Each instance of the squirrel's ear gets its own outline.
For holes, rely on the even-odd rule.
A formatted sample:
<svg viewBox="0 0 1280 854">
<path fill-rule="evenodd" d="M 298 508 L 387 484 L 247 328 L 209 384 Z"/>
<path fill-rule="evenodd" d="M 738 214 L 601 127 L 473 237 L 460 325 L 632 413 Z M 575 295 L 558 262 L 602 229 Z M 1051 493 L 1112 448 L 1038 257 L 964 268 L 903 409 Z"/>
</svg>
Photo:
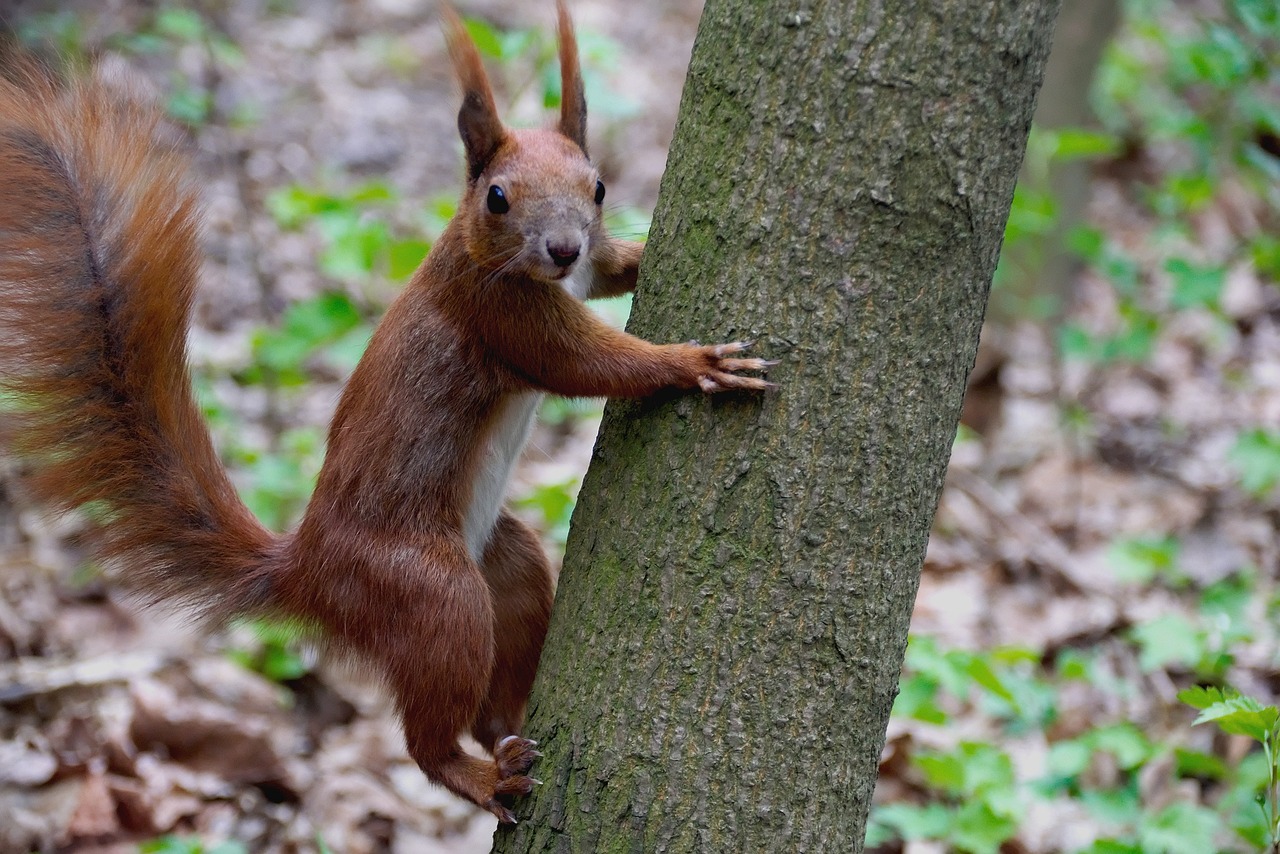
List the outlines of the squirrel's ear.
<svg viewBox="0 0 1280 854">
<path fill-rule="evenodd" d="M 461 85 L 463 98 L 458 117 L 458 127 L 466 152 L 469 180 L 476 180 L 506 136 L 506 130 L 498 115 L 491 88 L 478 51 L 459 16 L 448 3 L 442 3 L 441 8 L 447 44 L 455 73 Z"/>
<path fill-rule="evenodd" d="M 563 0 L 557 0 L 559 56 L 561 71 L 562 95 L 559 131 L 577 144 L 585 154 L 587 150 L 586 139 L 587 112 L 583 83 L 580 70 L 577 46 L 572 21 Z"/>
</svg>

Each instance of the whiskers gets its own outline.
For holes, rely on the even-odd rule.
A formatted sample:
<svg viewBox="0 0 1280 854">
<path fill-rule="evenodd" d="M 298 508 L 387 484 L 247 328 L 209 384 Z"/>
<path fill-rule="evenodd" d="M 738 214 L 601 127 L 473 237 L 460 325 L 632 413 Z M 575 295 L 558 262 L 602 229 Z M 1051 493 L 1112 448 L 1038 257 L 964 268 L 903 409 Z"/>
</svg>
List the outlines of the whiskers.
<svg viewBox="0 0 1280 854">
<path fill-rule="evenodd" d="M 602 213 L 605 226 L 611 235 L 618 238 L 634 240 L 643 240 L 647 238 L 650 229 L 651 215 L 649 211 L 622 201 L 605 205 Z"/>
<path fill-rule="evenodd" d="M 526 247 L 522 246 L 509 253 L 496 253 L 485 258 L 476 259 L 477 266 L 488 271 L 480 280 L 481 287 L 487 287 L 498 280 L 512 273 L 519 267 L 524 266 L 521 262 L 525 259 Z M 497 261 L 497 267 L 489 267 Z"/>
</svg>

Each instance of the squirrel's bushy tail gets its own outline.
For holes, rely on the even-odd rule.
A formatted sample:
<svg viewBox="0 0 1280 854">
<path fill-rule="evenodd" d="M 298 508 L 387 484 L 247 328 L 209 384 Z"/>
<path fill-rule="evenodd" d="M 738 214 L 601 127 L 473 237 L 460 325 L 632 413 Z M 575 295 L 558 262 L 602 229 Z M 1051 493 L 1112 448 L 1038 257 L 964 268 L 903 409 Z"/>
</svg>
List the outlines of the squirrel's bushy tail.
<svg viewBox="0 0 1280 854">
<path fill-rule="evenodd" d="M 264 603 L 270 596 L 267 568 L 279 546 L 239 499 L 217 457 L 193 397 L 186 359 L 187 322 L 198 266 L 196 195 L 186 183 L 186 160 L 159 140 L 156 109 L 98 76 L 64 83 L 29 59 L 0 59 L 0 441 L 21 460 L 33 496 L 54 511 L 81 510 L 90 524 L 97 556 L 117 567 L 128 584 L 150 599 L 175 599 L 214 619 Z"/>
</svg>

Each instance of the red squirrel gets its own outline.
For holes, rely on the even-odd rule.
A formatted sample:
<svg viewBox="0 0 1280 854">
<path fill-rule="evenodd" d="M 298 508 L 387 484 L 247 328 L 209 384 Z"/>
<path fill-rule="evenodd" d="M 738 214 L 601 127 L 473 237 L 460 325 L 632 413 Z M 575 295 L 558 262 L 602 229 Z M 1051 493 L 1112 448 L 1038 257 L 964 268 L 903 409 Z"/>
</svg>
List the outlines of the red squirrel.
<svg viewBox="0 0 1280 854">
<path fill-rule="evenodd" d="M 568 396 L 645 396 L 663 389 L 765 389 L 764 359 L 736 357 L 747 345 L 653 344 L 609 327 L 582 302 L 634 290 L 643 245 L 610 237 L 601 223 L 605 188 L 587 154 L 585 100 L 572 24 L 563 2 L 557 3 L 563 98 L 556 128 L 509 130 L 501 121 L 476 47 L 451 9 L 444 12 L 449 53 L 463 92 L 457 125 L 465 148 L 466 182 L 456 215 L 379 324 L 335 411 L 318 484 L 298 528 L 284 535 L 266 531 L 238 498 L 193 399 L 186 355 L 188 317 L 197 278 L 198 209 L 183 156 L 159 142 L 159 111 L 96 77 L 62 83 L 29 60 L 10 58 L 0 72 L 0 438 L 25 463 L 33 497 L 54 511 L 82 511 L 96 553 L 147 599 L 176 601 L 213 624 L 244 614 L 285 617 L 316 630 L 329 646 L 375 664 L 394 698 L 410 754 L 429 778 L 510 823 L 509 797 L 530 792 L 535 743 L 519 735 L 549 616 L 554 582 L 536 534 L 502 506 L 503 493 L 544 392 Z M 469 756 L 457 740 L 468 731 L 494 758 Z"/>
</svg>

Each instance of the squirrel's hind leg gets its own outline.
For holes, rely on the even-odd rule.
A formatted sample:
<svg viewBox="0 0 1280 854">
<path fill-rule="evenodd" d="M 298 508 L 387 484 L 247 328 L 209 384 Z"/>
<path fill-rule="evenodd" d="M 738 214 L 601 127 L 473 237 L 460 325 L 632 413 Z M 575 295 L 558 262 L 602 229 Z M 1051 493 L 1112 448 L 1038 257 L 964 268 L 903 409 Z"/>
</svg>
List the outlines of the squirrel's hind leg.
<svg viewBox="0 0 1280 854">
<path fill-rule="evenodd" d="M 504 509 L 497 521 L 483 556 L 481 567 L 491 594 L 494 616 L 494 664 L 486 695 L 470 727 L 472 736 L 498 757 L 503 740 L 521 731 L 527 699 L 533 682 L 547 628 L 554 593 L 550 567 L 539 540 L 532 530 Z"/>
<path fill-rule="evenodd" d="M 378 580 L 398 589 L 385 591 L 378 620 L 381 638 L 362 638 L 381 663 L 402 720 L 408 752 L 428 778 L 493 813 L 504 823 L 515 819 L 499 797 L 528 793 L 534 781 L 523 774 L 533 761 L 532 745 L 518 738 L 502 745 L 494 760 L 469 756 L 458 743 L 458 735 L 470 729 L 487 695 L 494 666 L 494 612 L 487 581 L 460 543 L 440 543 L 424 552 L 424 564 L 415 572 L 388 572 Z"/>
</svg>

